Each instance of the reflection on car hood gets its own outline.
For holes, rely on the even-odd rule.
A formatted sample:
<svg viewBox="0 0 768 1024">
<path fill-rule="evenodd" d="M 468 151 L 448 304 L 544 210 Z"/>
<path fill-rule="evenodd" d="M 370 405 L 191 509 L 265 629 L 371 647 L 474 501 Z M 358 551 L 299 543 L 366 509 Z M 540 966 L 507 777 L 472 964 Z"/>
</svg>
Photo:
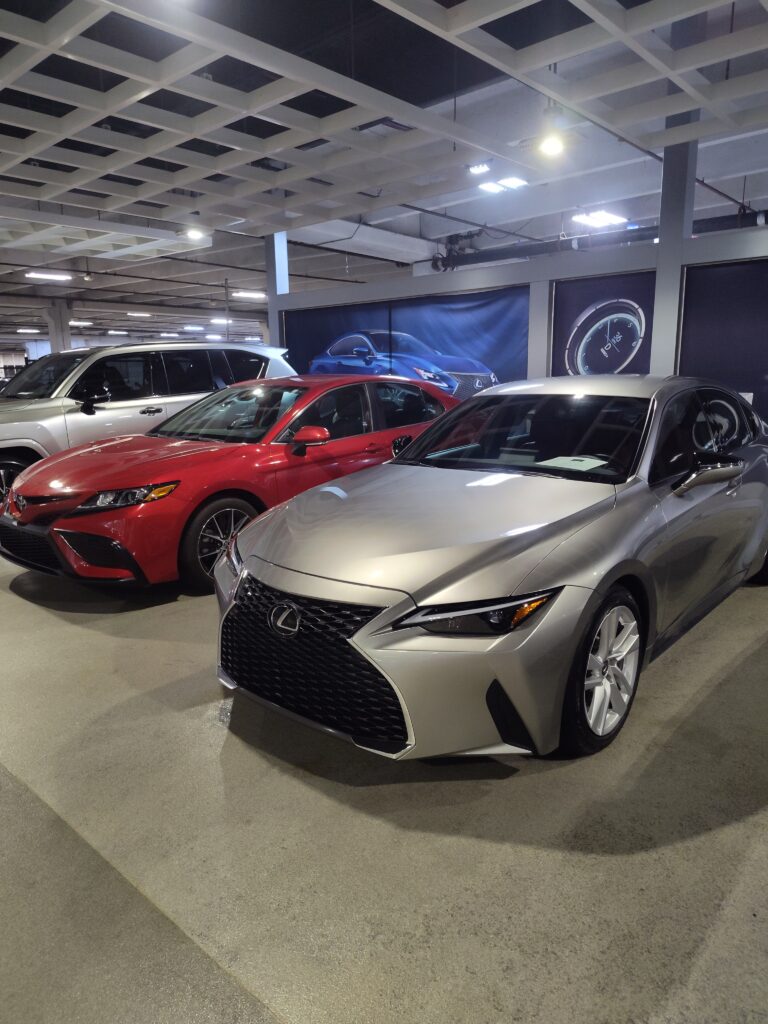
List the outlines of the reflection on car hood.
<svg viewBox="0 0 768 1024">
<path fill-rule="evenodd" d="M 433 356 L 416 359 L 417 363 L 424 368 L 438 368 L 447 372 L 480 374 L 486 376 L 491 372 L 487 366 L 478 360 L 465 356 L 455 356 L 436 352 Z M 410 357 L 402 355 L 397 356 L 407 362 Z"/>
<path fill-rule="evenodd" d="M 489 473 L 390 463 L 305 492 L 259 519 L 240 535 L 239 547 L 244 558 L 251 555 L 284 567 L 322 577 L 405 591 L 418 600 L 426 593 L 445 602 L 473 600 L 471 577 L 476 578 L 480 598 L 513 593 L 531 569 L 564 538 L 592 518 L 611 509 L 616 501 L 613 485 L 517 473 Z M 489 569 L 499 576 L 494 584 L 486 577 Z M 461 593 L 451 593 L 460 582 Z"/>
<path fill-rule="evenodd" d="M 130 435 L 84 444 L 48 458 L 30 467 L 20 479 L 18 488 L 24 495 L 39 495 L 76 493 L 94 490 L 136 486 L 180 478 L 185 470 L 196 466 L 202 461 L 220 460 L 226 452 L 243 451 L 241 446 L 204 441 L 193 441 L 142 435 Z M 252 453 L 257 446 L 249 446 Z"/>
</svg>

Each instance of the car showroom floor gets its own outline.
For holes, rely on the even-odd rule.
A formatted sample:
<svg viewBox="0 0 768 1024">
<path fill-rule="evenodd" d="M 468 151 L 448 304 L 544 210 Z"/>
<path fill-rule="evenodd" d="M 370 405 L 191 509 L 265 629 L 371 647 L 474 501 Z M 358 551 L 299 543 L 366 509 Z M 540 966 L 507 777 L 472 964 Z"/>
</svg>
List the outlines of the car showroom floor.
<svg viewBox="0 0 768 1024">
<path fill-rule="evenodd" d="M 0 570 L 3 714 L 0 718 L 0 1018 L 14 1024 L 198 1024 L 367 1024 L 403 1019 L 424 1024 L 721 1024 L 758 1024 L 768 1020 L 768 849 L 765 843 L 768 768 L 765 751 L 768 591 L 751 588 L 739 592 L 645 674 L 630 724 L 616 745 L 594 759 L 397 765 L 265 712 L 244 697 L 225 702 L 214 676 L 217 619 L 213 597 L 98 591 L 4 566 Z"/>
</svg>

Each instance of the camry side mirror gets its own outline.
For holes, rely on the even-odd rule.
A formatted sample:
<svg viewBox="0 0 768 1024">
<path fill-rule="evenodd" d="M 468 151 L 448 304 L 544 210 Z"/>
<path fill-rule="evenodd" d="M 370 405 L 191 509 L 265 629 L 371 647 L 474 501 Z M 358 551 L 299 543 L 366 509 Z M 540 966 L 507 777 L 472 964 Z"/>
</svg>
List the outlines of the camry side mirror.
<svg viewBox="0 0 768 1024">
<path fill-rule="evenodd" d="M 394 439 L 391 447 L 393 456 L 396 457 L 399 455 L 409 446 L 413 439 L 411 435 L 401 435 Z"/>
<path fill-rule="evenodd" d="M 736 479 L 742 475 L 744 468 L 744 461 L 740 459 L 719 456 L 711 461 L 701 461 L 696 464 L 688 476 L 674 489 L 674 493 L 682 496 L 694 488 L 723 482 Z"/>
<path fill-rule="evenodd" d="M 96 410 L 97 405 L 110 401 L 111 393 L 105 389 L 98 392 L 93 393 L 81 400 L 81 412 L 87 415 L 94 415 Z"/>
<path fill-rule="evenodd" d="M 294 454 L 299 455 L 305 455 L 307 447 L 313 446 L 317 446 L 325 444 L 331 439 L 329 431 L 325 427 L 306 425 L 299 429 L 292 439 L 294 447 Z"/>
</svg>

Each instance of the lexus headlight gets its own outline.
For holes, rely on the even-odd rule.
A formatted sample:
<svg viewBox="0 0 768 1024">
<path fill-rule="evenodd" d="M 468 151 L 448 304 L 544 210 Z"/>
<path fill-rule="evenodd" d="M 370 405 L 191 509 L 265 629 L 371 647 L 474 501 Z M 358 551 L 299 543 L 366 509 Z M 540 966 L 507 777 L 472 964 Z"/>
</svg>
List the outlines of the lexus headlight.
<svg viewBox="0 0 768 1024">
<path fill-rule="evenodd" d="M 423 380 L 445 386 L 444 381 L 442 376 L 431 371 L 424 370 L 418 367 L 412 367 L 413 371 Z"/>
<path fill-rule="evenodd" d="M 177 488 L 179 481 L 160 484 L 143 486 L 117 490 L 110 490 L 99 492 L 89 498 L 79 506 L 78 511 L 95 511 L 126 507 L 150 503 L 161 499 L 167 496 Z"/>
<path fill-rule="evenodd" d="M 521 598 L 427 607 L 418 609 L 397 622 L 393 628 L 401 628 L 417 626 L 435 634 L 473 636 L 500 635 L 513 631 L 537 613 L 556 596 L 556 590 Z"/>
</svg>

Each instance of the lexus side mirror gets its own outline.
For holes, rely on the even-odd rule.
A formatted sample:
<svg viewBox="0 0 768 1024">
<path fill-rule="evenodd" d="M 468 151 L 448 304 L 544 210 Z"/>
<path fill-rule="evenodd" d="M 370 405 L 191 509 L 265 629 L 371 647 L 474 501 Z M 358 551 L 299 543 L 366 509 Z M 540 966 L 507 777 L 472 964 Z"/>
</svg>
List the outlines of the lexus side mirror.
<svg viewBox="0 0 768 1024">
<path fill-rule="evenodd" d="M 294 454 L 299 455 L 305 454 L 307 447 L 326 444 L 330 439 L 330 432 L 324 427 L 306 425 L 299 429 L 292 439 L 294 447 Z"/>
<path fill-rule="evenodd" d="M 736 479 L 742 475 L 744 468 L 744 461 L 740 459 L 730 459 L 726 456 L 722 456 L 712 461 L 702 461 L 695 465 L 690 474 L 674 489 L 675 493 L 682 496 L 694 488 L 701 486 L 716 484 Z"/>
<path fill-rule="evenodd" d="M 353 348 L 353 355 L 357 357 L 364 358 L 370 355 L 369 349 L 365 346 L 360 346 Z"/>
<path fill-rule="evenodd" d="M 109 390 L 102 390 L 102 391 L 90 394 L 85 398 L 81 400 L 81 412 L 87 415 L 94 415 L 96 410 L 96 406 L 109 401 L 111 397 Z"/>
<path fill-rule="evenodd" d="M 413 439 L 411 435 L 401 435 L 394 439 L 391 447 L 393 456 L 396 457 L 402 453 L 411 443 Z"/>
</svg>

